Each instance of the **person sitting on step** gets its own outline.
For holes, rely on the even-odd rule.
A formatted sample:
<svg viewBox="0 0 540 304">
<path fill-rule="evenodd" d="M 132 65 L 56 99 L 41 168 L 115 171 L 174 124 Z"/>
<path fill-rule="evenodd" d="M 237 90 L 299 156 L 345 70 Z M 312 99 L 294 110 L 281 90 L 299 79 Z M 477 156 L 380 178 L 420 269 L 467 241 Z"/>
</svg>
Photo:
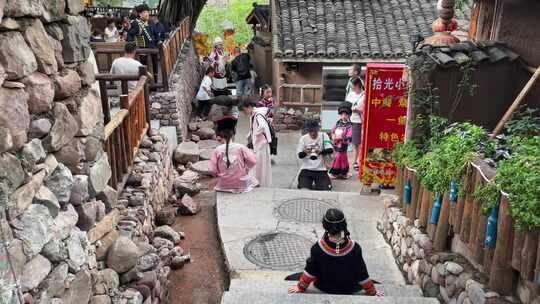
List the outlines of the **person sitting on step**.
<svg viewBox="0 0 540 304">
<path fill-rule="evenodd" d="M 216 135 L 221 144 L 220 146 L 216 147 L 210 160 L 209 165 L 209 169 L 217 178 L 217 183 L 215 189 L 217 191 L 240 193 L 248 192 L 258 185 L 258 181 L 248 173 L 255 165 L 257 160 L 255 154 L 245 146 L 241 144 L 233 142 L 237 120 L 233 117 L 224 117 L 216 122 Z"/>
<path fill-rule="evenodd" d="M 319 121 L 315 119 L 305 121 L 304 127 L 307 133 L 300 138 L 297 148 L 297 156 L 302 162 L 302 163 L 298 177 L 298 189 L 304 189 L 324 191 L 330 191 L 332 188 L 332 184 L 328 174 L 323 156 L 333 154 L 333 147 L 327 134 L 320 131 Z"/>
<path fill-rule="evenodd" d="M 310 256 L 307 260 L 306 267 L 297 284 L 289 289 L 289 293 L 302 293 L 306 291 L 311 283 L 314 283 L 314 289 L 331 294 L 355 294 L 360 293 L 371 296 L 382 296 L 383 294 L 377 291 L 373 282 L 369 276 L 360 245 L 351 239 L 344 213 L 338 209 L 332 208 L 327 210 L 323 218 L 322 223 L 325 232 L 321 240 L 312 246 Z"/>
</svg>

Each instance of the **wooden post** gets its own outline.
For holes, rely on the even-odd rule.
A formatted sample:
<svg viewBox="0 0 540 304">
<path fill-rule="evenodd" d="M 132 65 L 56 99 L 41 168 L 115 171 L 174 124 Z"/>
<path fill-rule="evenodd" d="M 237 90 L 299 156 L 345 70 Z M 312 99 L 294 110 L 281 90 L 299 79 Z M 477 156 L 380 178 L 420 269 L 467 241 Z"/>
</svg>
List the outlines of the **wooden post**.
<svg viewBox="0 0 540 304">
<path fill-rule="evenodd" d="M 419 195 L 418 197 L 419 191 L 419 183 L 416 172 L 411 172 L 411 180 L 412 190 L 411 203 L 409 206 L 407 217 L 412 221 L 413 223 L 416 217 L 416 210 L 418 203 Z"/>
<path fill-rule="evenodd" d="M 131 130 L 130 125 L 130 116 L 129 113 L 125 119 L 125 122 L 121 124 L 121 126 L 124 130 L 124 139 L 127 143 L 128 151 L 132 151 L 133 147 L 133 143 L 131 139 L 131 133 L 135 130 Z M 121 108 L 130 111 L 129 99 L 129 95 L 121 95 L 120 98 L 120 102 Z M 132 160 L 132 156 L 131 153 L 127 153 L 127 157 L 129 158 L 127 160 L 130 164 Z"/>
<path fill-rule="evenodd" d="M 396 179 L 397 183 L 396 188 L 397 186 L 398 202 L 400 208 L 403 206 L 404 182 L 403 176 L 404 174 L 405 167 L 401 166 L 397 168 L 397 175 Z"/>
<path fill-rule="evenodd" d="M 521 268 L 520 272 L 521 276 L 524 280 L 531 281 L 534 279 L 535 268 L 536 268 L 537 253 L 539 238 L 538 229 L 533 229 L 526 234 L 521 255 Z"/>
<path fill-rule="evenodd" d="M 416 212 L 415 213 L 415 218 L 419 219 L 421 216 L 421 212 L 423 204 L 423 197 L 425 189 L 421 186 L 420 182 L 418 182 L 418 186 L 419 190 L 417 200 Z"/>
<path fill-rule="evenodd" d="M 437 224 L 433 243 L 435 251 L 445 251 L 447 242 L 449 227 L 449 222 L 448 222 L 450 211 L 450 205 L 448 193 L 446 192 L 443 197 L 443 198 L 438 224 Z"/>
<path fill-rule="evenodd" d="M 432 213 L 436 198 L 432 197 L 434 196 L 432 195 L 429 200 L 429 211 L 427 217 L 427 234 L 433 242 L 436 228 L 436 226 L 435 224 L 431 224 L 431 219 Z"/>
<path fill-rule="evenodd" d="M 129 93 L 128 85 L 128 81 L 124 80 L 121 80 L 121 94 L 126 95 L 130 94 Z"/>
<path fill-rule="evenodd" d="M 512 268 L 509 262 L 512 256 L 513 234 L 512 219 L 509 213 L 509 206 L 508 197 L 502 195 L 499 207 L 499 212 L 497 230 L 497 240 L 491 267 L 489 282 L 489 287 L 500 294 L 507 295 L 512 295 Z"/>
<path fill-rule="evenodd" d="M 107 89 L 106 85 L 106 81 L 102 80 L 99 80 L 100 93 L 101 97 L 102 108 L 104 116 L 104 124 L 106 125 L 111 120 L 110 111 L 110 105 L 109 105 Z"/>
<path fill-rule="evenodd" d="M 472 250 L 474 259 L 479 263 L 483 265 L 484 256 L 486 252 L 484 249 L 485 234 L 486 232 L 487 217 L 481 214 L 481 205 L 477 204 L 479 208 L 478 209 L 478 214 L 477 221 L 478 221 L 476 234 L 475 238 L 473 242 Z"/>
<path fill-rule="evenodd" d="M 145 81 L 144 88 L 144 100 L 145 116 L 145 120 L 149 127 L 148 128 L 148 132 L 150 129 L 151 120 L 150 103 L 149 90 L 148 81 Z M 139 70 L 140 75 L 146 75 L 147 71 L 143 65 Z M 168 84 L 168 79 L 167 82 Z"/>
<path fill-rule="evenodd" d="M 491 138 L 495 138 L 502 130 L 507 121 L 511 118 L 512 115 L 527 95 L 537 80 L 540 76 L 540 67 L 538 67 L 532 76 L 511 105 L 498 123 L 491 136 Z"/>
<path fill-rule="evenodd" d="M 514 232 L 514 236 L 513 247 L 511 265 L 515 270 L 520 271 L 521 269 L 521 260 L 522 256 L 521 255 L 521 251 L 522 251 L 525 239 L 525 233 L 515 229 Z"/>
<path fill-rule="evenodd" d="M 423 227 L 427 227 L 427 225 L 429 217 L 429 208 L 430 202 L 432 195 L 430 191 L 426 188 L 424 188 L 424 190 L 422 194 L 422 205 L 420 217 L 420 226 Z"/>
<path fill-rule="evenodd" d="M 165 91 L 169 91 L 169 85 L 168 81 L 169 81 L 168 77 L 167 66 L 165 55 L 165 44 L 160 42 L 158 46 L 160 59 L 161 70 L 161 74 L 163 85 L 163 90 Z"/>
<path fill-rule="evenodd" d="M 471 170 L 471 174 L 469 178 L 470 185 L 469 190 L 466 195 L 464 203 L 464 207 L 461 225 L 460 239 L 465 243 L 469 243 L 471 229 L 471 225 L 473 209 L 475 203 L 473 200 L 473 195 L 475 187 L 476 175 L 479 175 L 476 168 L 473 167 Z"/>
</svg>

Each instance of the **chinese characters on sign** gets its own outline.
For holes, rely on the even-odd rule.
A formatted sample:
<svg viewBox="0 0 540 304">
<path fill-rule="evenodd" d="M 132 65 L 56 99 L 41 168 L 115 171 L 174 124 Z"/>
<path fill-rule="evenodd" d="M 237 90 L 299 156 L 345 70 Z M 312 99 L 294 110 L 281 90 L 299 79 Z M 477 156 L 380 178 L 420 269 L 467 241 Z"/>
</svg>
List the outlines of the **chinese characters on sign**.
<svg viewBox="0 0 540 304">
<path fill-rule="evenodd" d="M 404 66 L 400 64 L 368 64 L 366 74 L 365 108 L 363 114 L 361 155 L 360 156 L 360 176 L 365 184 L 377 183 L 386 187 L 394 185 L 397 168 L 392 158 L 392 151 L 396 143 L 404 142 L 408 100 L 407 91 L 407 84 L 403 77 Z"/>
</svg>

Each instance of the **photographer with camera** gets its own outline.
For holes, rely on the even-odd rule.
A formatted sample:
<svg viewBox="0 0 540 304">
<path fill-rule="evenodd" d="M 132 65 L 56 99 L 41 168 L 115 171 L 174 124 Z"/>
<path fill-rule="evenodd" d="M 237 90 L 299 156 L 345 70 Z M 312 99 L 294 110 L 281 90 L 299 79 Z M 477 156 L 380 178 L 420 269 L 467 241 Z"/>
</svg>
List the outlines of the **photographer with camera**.
<svg viewBox="0 0 540 304">
<path fill-rule="evenodd" d="M 305 189 L 325 191 L 330 191 L 332 187 L 331 181 L 328 175 L 326 166 L 325 166 L 323 158 L 325 155 L 329 155 L 333 153 L 333 148 L 331 144 L 325 144 L 325 141 L 329 142 L 330 140 L 327 134 L 320 132 L 319 120 L 307 120 L 304 126 L 308 133 L 302 136 L 299 141 L 297 149 L 297 154 L 299 159 L 302 160 L 301 170 L 298 177 L 298 189 Z"/>
</svg>

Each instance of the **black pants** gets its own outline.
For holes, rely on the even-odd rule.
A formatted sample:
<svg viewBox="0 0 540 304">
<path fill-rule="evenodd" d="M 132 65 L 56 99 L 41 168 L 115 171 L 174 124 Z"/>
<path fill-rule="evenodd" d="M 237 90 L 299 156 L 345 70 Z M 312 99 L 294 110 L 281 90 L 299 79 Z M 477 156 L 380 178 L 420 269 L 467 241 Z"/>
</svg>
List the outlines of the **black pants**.
<svg viewBox="0 0 540 304">
<path fill-rule="evenodd" d="M 332 187 L 331 181 L 326 171 L 317 171 L 304 169 L 300 173 L 298 179 L 298 189 L 306 189 L 324 191 L 331 191 Z"/>
<path fill-rule="evenodd" d="M 202 117 L 207 117 L 210 111 L 211 107 L 209 100 L 197 100 L 198 104 L 197 105 L 197 110 L 196 115 L 199 117 L 204 118 Z"/>
</svg>

